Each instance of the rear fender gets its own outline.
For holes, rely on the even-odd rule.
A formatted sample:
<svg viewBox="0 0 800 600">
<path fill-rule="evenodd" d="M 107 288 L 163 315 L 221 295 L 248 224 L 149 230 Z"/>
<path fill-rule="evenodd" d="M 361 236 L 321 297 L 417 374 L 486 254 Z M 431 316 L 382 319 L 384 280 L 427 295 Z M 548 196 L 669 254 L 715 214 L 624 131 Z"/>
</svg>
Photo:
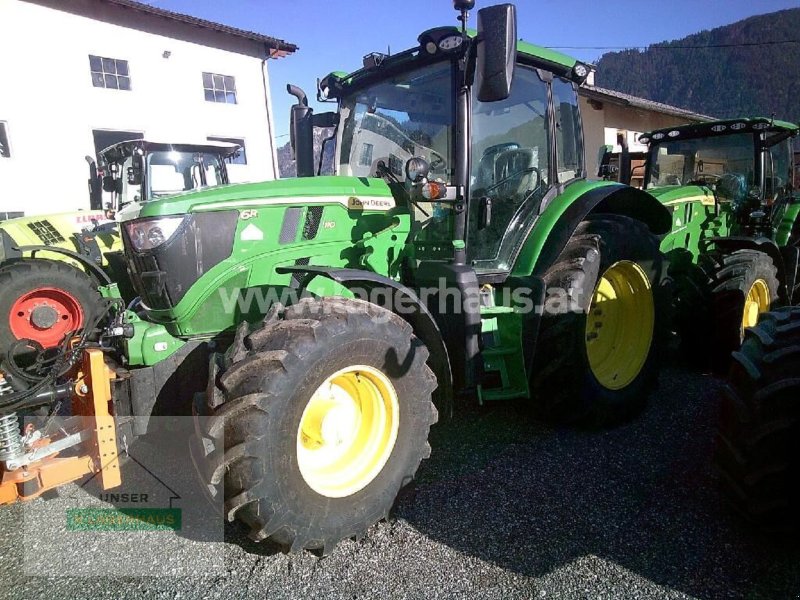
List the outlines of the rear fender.
<svg viewBox="0 0 800 600">
<path fill-rule="evenodd" d="M 89 258 L 71 250 L 54 246 L 20 246 L 12 249 L 22 254 L 30 252 L 31 258 L 36 258 L 36 252 L 45 252 L 59 254 L 78 262 L 81 266 L 85 267 L 88 274 L 92 276 L 98 281 L 100 285 L 111 285 L 112 281 L 106 272 Z"/>
<path fill-rule="evenodd" d="M 623 215 L 644 222 L 653 234 L 662 236 L 671 230 L 672 217 L 668 209 L 653 196 L 641 190 L 620 184 L 608 182 L 581 182 L 569 187 L 549 204 L 540 217 L 532 232 L 525 241 L 512 271 L 514 276 L 542 276 L 558 258 L 579 225 L 588 215 L 599 213 Z"/>
</svg>

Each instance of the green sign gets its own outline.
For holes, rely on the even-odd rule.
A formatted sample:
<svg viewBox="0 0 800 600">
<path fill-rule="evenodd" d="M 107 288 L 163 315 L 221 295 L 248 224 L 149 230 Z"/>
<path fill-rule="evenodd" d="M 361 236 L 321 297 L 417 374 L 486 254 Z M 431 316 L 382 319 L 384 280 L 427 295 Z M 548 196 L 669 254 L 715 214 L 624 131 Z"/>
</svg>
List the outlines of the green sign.
<svg viewBox="0 0 800 600">
<path fill-rule="evenodd" d="M 67 509 L 67 530 L 74 531 L 159 531 L 180 530 L 182 522 L 181 515 L 181 509 L 161 508 L 148 509 L 144 508 L 128 508 L 110 509 L 87 508 L 83 509 Z"/>
</svg>

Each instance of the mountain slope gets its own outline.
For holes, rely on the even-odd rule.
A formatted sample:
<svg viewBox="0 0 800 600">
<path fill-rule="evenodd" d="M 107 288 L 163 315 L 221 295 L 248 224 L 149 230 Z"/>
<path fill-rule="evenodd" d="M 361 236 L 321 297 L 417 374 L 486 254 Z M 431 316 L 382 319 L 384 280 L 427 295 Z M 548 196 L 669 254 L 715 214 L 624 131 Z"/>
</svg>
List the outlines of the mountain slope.
<svg viewBox="0 0 800 600">
<path fill-rule="evenodd" d="M 800 40 L 800 9 L 792 9 L 753 17 L 725 26 L 691 35 L 683 39 L 655 44 L 644 51 L 628 50 L 604 54 L 598 62 L 597 85 L 722 118 L 755 115 L 769 116 L 794 121 L 800 121 L 800 78 L 797 73 L 800 62 L 800 43 L 774 43 L 787 40 Z"/>
</svg>

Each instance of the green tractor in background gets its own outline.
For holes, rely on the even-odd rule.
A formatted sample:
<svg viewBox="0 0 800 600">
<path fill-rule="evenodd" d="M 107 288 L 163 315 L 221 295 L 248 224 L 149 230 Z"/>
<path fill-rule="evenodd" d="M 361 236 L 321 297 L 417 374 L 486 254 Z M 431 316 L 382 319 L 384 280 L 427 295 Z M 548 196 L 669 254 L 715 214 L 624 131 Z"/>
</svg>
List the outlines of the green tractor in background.
<svg viewBox="0 0 800 600">
<path fill-rule="evenodd" d="M 669 257 L 671 273 L 675 280 L 676 324 L 687 349 L 695 357 L 710 357 L 714 370 L 726 372 L 732 352 L 740 347 L 746 328 L 756 325 L 761 314 L 780 305 L 800 301 L 800 197 L 793 188 L 793 163 L 792 140 L 798 133 L 798 125 L 764 118 L 744 118 L 674 127 L 645 134 L 639 139 L 650 145 L 643 188 L 672 211 L 672 230 L 662 241 L 661 249 Z"/>
<path fill-rule="evenodd" d="M 773 533 L 794 533 L 800 529 L 800 308 L 794 307 L 766 313 L 756 327 L 746 332 L 744 344 L 734 355 L 728 384 L 723 395 L 721 415 L 718 427 L 715 459 L 726 495 L 736 509 L 760 528 Z"/>
<path fill-rule="evenodd" d="M 91 162 L 90 203 L 95 210 L 17 218 L 0 222 L 0 331 L 0 358 L 19 341 L 18 354 L 30 354 L 27 339 L 47 349 L 57 347 L 67 334 L 82 329 L 90 313 L 99 311 L 102 302 L 96 287 L 116 282 L 127 299 L 134 299 L 122 255 L 122 243 L 116 222 L 136 217 L 143 204 L 163 196 L 228 183 L 226 160 L 237 152 L 239 147 L 233 144 L 175 144 L 131 140 L 115 144 L 100 152 L 100 167 Z"/>
<path fill-rule="evenodd" d="M 586 180 L 577 87 L 589 73 L 587 66 L 567 56 L 517 40 L 515 7 L 505 4 L 480 10 L 477 35 L 451 26 L 422 32 L 418 46 L 394 55 L 369 54 L 362 69 L 348 75 L 331 74 L 320 82 L 320 96 L 338 103 L 337 113 L 314 114 L 301 90 L 293 87 L 292 134 L 299 178 L 210 189 L 150 202 L 121 227 L 128 267 L 141 304 L 118 313 L 100 341 L 117 376 L 113 382 L 114 415 L 133 415 L 131 438 L 146 433 L 148 415 L 183 409 L 172 405 L 188 401 L 198 419 L 191 455 L 210 495 L 223 499 L 226 518 L 244 522 L 254 540 L 270 539 L 289 550 L 329 551 L 339 540 L 359 535 L 388 513 L 400 488 L 411 481 L 421 461 L 429 455 L 428 429 L 460 399 L 477 398 L 480 403 L 516 401 L 535 413 L 563 421 L 586 419 L 610 423 L 639 411 L 656 381 L 669 301 L 658 237 L 670 231 L 670 213 L 651 195 L 618 183 Z M 335 126 L 335 176 L 314 176 L 313 131 L 316 126 Z M 464 24 L 474 1 L 456 0 Z M 113 286 L 101 290 L 106 298 L 116 295 Z"/>
</svg>

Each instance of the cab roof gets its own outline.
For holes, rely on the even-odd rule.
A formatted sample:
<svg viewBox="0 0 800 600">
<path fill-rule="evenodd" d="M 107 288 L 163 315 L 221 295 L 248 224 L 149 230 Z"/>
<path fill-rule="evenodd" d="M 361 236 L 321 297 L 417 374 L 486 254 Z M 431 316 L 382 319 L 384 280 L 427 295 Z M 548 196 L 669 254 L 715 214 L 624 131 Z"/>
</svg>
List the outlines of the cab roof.
<svg viewBox="0 0 800 600">
<path fill-rule="evenodd" d="M 442 60 L 448 52 L 442 51 L 432 55 L 427 54 L 423 44 L 392 55 L 381 55 L 379 64 L 362 68 L 351 73 L 339 71 L 331 72 L 324 80 L 335 97 L 335 86 L 331 85 L 334 79 L 341 87 L 347 87 L 376 79 L 395 69 L 401 71 L 417 62 Z M 576 80 L 573 69 L 582 61 L 568 55 L 520 39 L 517 44 L 517 58 L 518 62 L 550 71 L 559 76 L 572 80 Z M 456 27 L 440 27 L 423 32 L 420 36 L 421 41 L 428 32 L 437 31 L 441 35 L 442 31 L 450 30 L 450 35 L 461 35 L 461 30 Z M 474 39 L 477 35 L 477 30 L 467 29 L 467 37 Z"/>
<path fill-rule="evenodd" d="M 131 155 L 135 148 L 142 148 L 148 153 L 162 151 L 191 152 L 201 152 L 221 155 L 225 157 L 232 156 L 241 149 L 240 145 L 234 143 L 222 142 L 182 143 L 172 143 L 139 139 L 120 142 L 112 145 L 99 152 L 100 156 L 108 162 L 119 161 Z"/>
<path fill-rule="evenodd" d="M 769 132 L 787 132 L 794 136 L 800 131 L 800 127 L 794 123 L 762 117 L 753 117 L 751 118 L 743 118 L 703 122 L 655 130 L 644 134 L 639 138 L 642 143 L 667 141 L 677 139 L 682 139 L 728 135 L 737 133 Z"/>
</svg>

